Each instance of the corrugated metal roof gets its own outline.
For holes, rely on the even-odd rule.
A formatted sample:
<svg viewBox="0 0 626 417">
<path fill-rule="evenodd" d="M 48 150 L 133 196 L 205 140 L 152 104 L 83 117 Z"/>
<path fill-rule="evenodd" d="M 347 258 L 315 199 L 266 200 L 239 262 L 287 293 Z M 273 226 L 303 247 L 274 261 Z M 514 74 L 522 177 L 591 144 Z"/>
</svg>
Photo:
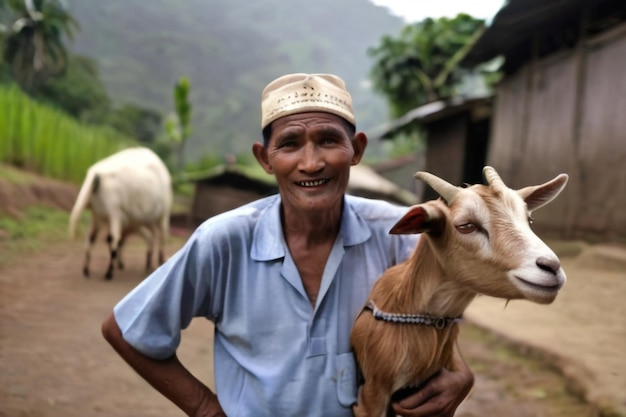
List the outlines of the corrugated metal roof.
<svg viewBox="0 0 626 417">
<path fill-rule="evenodd" d="M 492 94 L 487 96 L 467 97 L 454 97 L 444 100 L 435 101 L 416 108 L 408 112 L 401 117 L 383 125 L 371 130 L 368 134 L 369 139 L 388 139 L 397 131 L 414 122 L 421 123 L 428 123 L 442 119 L 451 115 L 457 114 L 482 105 L 489 105 L 493 99 Z"/>
<path fill-rule="evenodd" d="M 573 25 L 574 30 L 579 30 L 579 21 L 583 10 L 587 10 L 589 20 L 600 19 L 614 11 L 620 9 L 624 10 L 626 1 L 622 0 L 509 0 L 495 16 L 491 24 L 472 48 L 466 57 L 461 62 L 461 66 L 472 67 L 485 62 L 514 49 L 529 45 L 534 34 L 542 32 L 550 33 L 565 25 Z"/>
</svg>

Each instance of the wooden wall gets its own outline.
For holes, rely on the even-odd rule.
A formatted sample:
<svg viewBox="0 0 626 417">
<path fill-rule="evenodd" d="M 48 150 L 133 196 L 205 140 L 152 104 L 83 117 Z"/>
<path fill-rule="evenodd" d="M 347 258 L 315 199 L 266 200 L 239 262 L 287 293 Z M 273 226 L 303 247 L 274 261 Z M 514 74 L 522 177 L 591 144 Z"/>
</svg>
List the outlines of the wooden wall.
<svg viewBox="0 0 626 417">
<path fill-rule="evenodd" d="M 258 199 L 270 194 L 265 190 L 258 192 L 236 188 L 231 186 L 210 184 L 197 181 L 189 219 L 191 226 L 196 226 L 205 220 L 220 213 L 230 210 Z"/>
<path fill-rule="evenodd" d="M 462 184 L 464 180 L 463 175 L 467 129 L 467 114 L 462 114 L 453 116 L 441 121 L 435 122 L 428 125 L 428 135 L 426 151 L 426 165 L 425 170 L 453 184 L 458 185 Z M 429 187 L 425 187 L 421 200 L 426 201 L 438 198 L 438 194 Z"/>
<path fill-rule="evenodd" d="M 570 180 L 564 192 L 553 202 L 535 213 L 537 230 L 555 237 L 610 241 L 626 241 L 626 23 L 595 38 L 587 39 L 572 50 L 562 51 L 547 58 L 530 62 L 515 74 L 504 79 L 498 87 L 492 127 L 491 144 L 487 159 L 488 163 L 496 168 L 507 185 L 518 188 L 544 182 L 563 172 L 569 174 Z"/>
</svg>

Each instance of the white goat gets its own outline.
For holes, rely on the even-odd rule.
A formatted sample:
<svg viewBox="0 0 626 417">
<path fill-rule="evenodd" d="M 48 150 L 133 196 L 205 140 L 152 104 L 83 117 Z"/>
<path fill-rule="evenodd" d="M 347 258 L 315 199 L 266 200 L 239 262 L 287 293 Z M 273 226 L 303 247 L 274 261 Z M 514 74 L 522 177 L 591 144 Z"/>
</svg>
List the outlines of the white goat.
<svg viewBox="0 0 626 417">
<path fill-rule="evenodd" d="M 419 172 L 414 176 L 430 185 L 443 198 L 410 207 L 408 213 L 391 229 L 390 234 L 422 234 L 415 250 L 408 260 L 387 270 L 374 284 L 368 302 L 356 320 L 351 335 L 351 341 L 364 381 L 360 388 L 358 401 L 353 410 L 356 417 L 378 417 L 387 415 L 392 394 L 408 387 L 417 387 L 443 368 L 454 370 L 453 351 L 458 332 L 457 322 L 466 308 L 478 293 L 505 299 L 526 299 L 537 303 L 550 304 L 567 279 L 557 256 L 530 228 L 531 211 L 551 202 L 566 185 L 568 176 L 563 173 L 545 184 L 513 190 L 506 186 L 492 167 L 485 167 L 483 173 L 489 185 L 474 185 L 467 188 L 456 187 L 429 173 Z"/>
<path fill-rule="evenodd" d="M 69 232 L 71 238 L 75 238 L 77 225 L 83 209 L 91 208 L 91 225 L 87 237 L 85 261 L 83 271 L 85 277 L 89 277 L 90 250 L 96 239 L 100 227 L 107 226 L 109 232 L 107 237 L 110 253 L 110 261 L 105 277 L 110 280 L 113 276 L 114 263 L 117 259 L 119 268 L 123 266 L 121 259 L 121 249 L 126 236 L 139 232 L 147 242 L 146 268 L 150 269 L 154 239 L 158 242 L 159 265 L 164 262 L 164 246 L 169 230 L 169 221 L 173 197 L 171 176 L 167 168 L 160 158 L 148 148 L 135 147 L 120 151 L 96 163 L 89 168 L 70 216 Z"/>
</svg>

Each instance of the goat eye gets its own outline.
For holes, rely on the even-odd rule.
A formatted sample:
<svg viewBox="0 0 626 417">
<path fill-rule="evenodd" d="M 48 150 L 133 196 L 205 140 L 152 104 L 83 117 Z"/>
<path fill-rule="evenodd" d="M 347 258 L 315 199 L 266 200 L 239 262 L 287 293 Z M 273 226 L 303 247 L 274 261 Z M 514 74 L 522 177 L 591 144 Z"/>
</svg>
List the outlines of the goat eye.
<svg viewBox="0 0 626 417">
<path fill-rule="evenodd" d="M 461 225 L 455 226 L 456 228 L 460 233 L 467 234 L 474 232 L 478 230 L 478 226 L 472 223 L 467 223 Z"/>
<path fill-rule="evenodd" d="M 533 216 L 528 215 L 528 221 L 529 225 L 532 225 L 534 220 L 532 217 Z"/>
</svg>

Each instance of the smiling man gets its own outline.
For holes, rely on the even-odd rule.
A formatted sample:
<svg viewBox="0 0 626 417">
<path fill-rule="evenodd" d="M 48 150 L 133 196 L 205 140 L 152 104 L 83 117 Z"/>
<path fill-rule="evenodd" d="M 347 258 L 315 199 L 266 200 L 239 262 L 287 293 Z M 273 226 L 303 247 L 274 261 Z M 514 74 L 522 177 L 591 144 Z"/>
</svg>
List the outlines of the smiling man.
<svg viewBox="0 0 626 417">
<path fill-rule="evenodd" d="M 407 258 L 415 246 L 416 236 L 389 236 L 388 230 L 407 210 L 382 201 L 346 196 L 351 166 L 359 163 L 367 145 L 367 135 L 356 131 L 351 97 L 341 79 L 331 74 L 288 74 L 270 83 L 262 93 L 262 119 L 263 143 L 255 143 L 252 151 L 264 170 L 276 177 L 279 193 L 209 219 L 198 228 L 182 249 L 117 304 L 103 324 L 103 336 L 142 377 L 190 416 L 248 416 L 252 417 L 351 416 L 357 393 L 357 370 L 349 341 L 351 327 L 375 280 L 389 267 Z M 443 370 L 421 390 L 392 406 L 402 416 L 451 416 L 472 387 L 473 375 L 459 357 L 459 371 Z M 194 317 L 205 317 L 215 324 L 214 348 L 216 393 L 211 392 L 178 361 L 176 354 L 182 331 Z"/>
</svg>

